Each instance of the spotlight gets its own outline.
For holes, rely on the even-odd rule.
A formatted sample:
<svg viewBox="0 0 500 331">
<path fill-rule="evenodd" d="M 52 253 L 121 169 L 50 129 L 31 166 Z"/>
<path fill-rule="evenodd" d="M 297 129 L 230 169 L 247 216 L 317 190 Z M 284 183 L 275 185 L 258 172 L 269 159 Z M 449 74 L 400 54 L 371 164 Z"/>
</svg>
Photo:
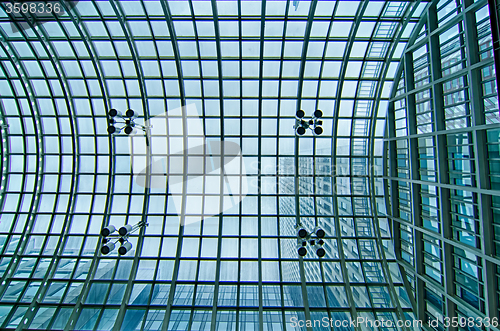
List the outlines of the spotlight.
<svg viewBox="0 0 500 331">
<path fill-rule="evenodd" d="M 313 131 L 313 135 L 320 135 L 324 132 L 321 126 L 323 124 L 323 120 L 318 120 L 324 115 L 320 109 L 316 110 L 311 118 L 307 119 L 304 118 L 305 112 L 301 110 L 296 111 L 296 116 L 295 124 L 293 127 L 296 131 L 296 135 L 301 136 L 305 134 L 308 128 Z"/>
<path fill-rule="evenodd" d="M 138 117 L 137 113 L 133 110 L 132 109 L 128 109 L 125 114 L 127 118 L 136 118 Z"/>
<path fill-rule="evenodd" d="M 300 247 L 299 249 L 298 247 L 298 252 L 299 256 L 303 256 L 302 257 L 306 255 L 307 253 L 307 249 L 304 247 Z"/>
<path fill-rule="evenodd" d="M 323 114 L 321 110 L 319 110 L 319 109 L 314 112 L 314 117 L 317 118 L 321 118 Z"/>
<path fill-rule="evenodd" d="M 317 245 L 313 248 L 315 248 L 316 254 L 320 258 L 325 256 L 326 254 L 326 252 L 324 248 L 318 245 Z"/>
<path fill-rule="evenodd" d="M 132 244 L 128 240 L 129 236 L 134 232 L 148 225 L 145 221 L 142 221 L 137 224 L 133 225 L 128 224 L 121 227 L 118 231 L 118 235 L 109 236 L 117 230 L 115 226 L 111 225 L 106 227 L 101 230 L 102 239 L 102 243 L 101 252 L 104 256 L 108 254 L 115 249 L 116 244 L 120 243 L 121 246 L 119 247 L 118 252 L 120 255 L 124 255 L 131 250 Z"/>
<path fill-rule="evenodd" d="M 115 109 L 110 109 L 108 113 L 108 114 L 110 117 L 114 117 L 119 116 L 117 117 L 122 117 L 122 116 L 121 112 Z"/>
<path fill-rule="evenodd" d="M 119 232 L 120 236 L 124 236 L 128 234 L 132 229 L 132 226 L 128 224 L 123 226 L 119 229 Z"/>
<path fill-rule="evenodd" d="M 297 233 L 298 237 L 303 238 L 305 238 L 306 237 L 308 233 L 306 232 L 308 231 L 303 228 L 299 228 Z"/>
<path fill-rule="evenodd" d="M 128 135 L 132 134 L 134 132 L 134 128 L 131 126 L 126 126 L 124 130 L 124 132 Z"/>
<path fill-rule="evenodd" d="M 146 133 L 149 132 L 150 127 L 135 123 L 134 120 L 138 117 L 138 113 L 130 108 L 123 114 L 119 111 L 115 109 L 110 109 L 108 113 L 108 120 L 109 125 L 107 130 L 109 134 L 117 134 L 123 131 L 128 135 L 134 134 L 137 130 L 139 128 Z M 124 125 L 118 128 L 114 127 L 118 123 Z M 121 118 L 119 119 L 115 117 Z"/>
<path fill-rule="evenodd" d="M 112 233 L 116 231 L 116 230 L 115 226 L 111 225 L 109 225 L 101 230 L 101 234 L 103 237 L 107 237 L 108 236 Z"/>
<path fill-rule="evenodd" d="M 319 126 L 316 126 L 314 129 L 314 133 L 317 135 L 321 135 L 323 133 L 323 129 Z"/>
<path fill-rule="evenodd" d="M 320 228 L 316 228 L 314 232 L 315 232 L 316 236 L 319 238 L 324 238 L 326 234 L 324 230 Z"/>
<path fill-rule="evenodd" d="M 101 251 L 102 254 L 105 255 L 109 254 L 110 252 L 114 250 L 115 246 L 115 243 L 111 242 L 109 242 L 102 246 Z"/>
<path fill-rule="evenodd" d="M 132 248 L 132 244 L 131 243 L 127 241 L 122 244 L 118 250 L 118 252 L 120 255 L 124 255 Z"/>
</svg>

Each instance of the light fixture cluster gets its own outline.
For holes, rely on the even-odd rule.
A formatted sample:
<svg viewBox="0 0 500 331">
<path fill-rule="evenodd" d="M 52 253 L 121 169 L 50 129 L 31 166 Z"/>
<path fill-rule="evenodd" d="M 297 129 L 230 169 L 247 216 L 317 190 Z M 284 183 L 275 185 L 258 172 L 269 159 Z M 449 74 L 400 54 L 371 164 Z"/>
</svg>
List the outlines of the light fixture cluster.
<svg viewBox="0 0 500 331">
<path fill-rule="evenodd" d="M 308 242 L 312 248 L 315 252 L 318 257 L 324 257 L 326 253 L 325 249 L 323 248 L 324 242 L 322 238 L 324 238 L 326 234 L 324 230 L 317 226 L 310 234 L 303 226 L 299 225 L 297 228 L 297 251 L 299 255 L 303 257 L 307 254 L 307 249 L 306 249 Z"/>
<path fill-rule="evenodd" d="M 128 240 L 129 236 L 134 232 L 144 226 L 149 226 L 145 221 L 142 221 L 137 224 L 133 226 L 129 224 L 122 226 L 118 231 L 118 235 L 111 235 L 116 231 L 116 227 L 112 225 L 107 226 L 101 230 L 101 235 L 103 236 L 102 243 L 101 252 L 103 255 L 107 255 L 115 249 L 118 242 L 120 245 L 118 252 L 121 255 L 125 255 L 132 248 L 132 244 Z"/>
<path fill-rule="evenodd" d="M 324 132 L 321 126 L 324 122 L 320 119 L 323 115 L 322 111 L 318 109 L 314 112 L 313 117 L 309 120 L 304 120 L 305 112 L 302 110 L 298 110 L 296 113 L 296 122 L 294 126 L 295 131 L 297 135 L 301 136 L 305 134 L 307 129 L 310 129 L 314 135 L 320 135 Z"/>
<path fill-rule="evenodd" d="M 108 113 L 108 117 L 109 125 L 107 130 L 109 134 L 119 134 L 122 130 L 128 135 L 135 133 L 135 128 L 138 127 L 144 131 L 147 128 L 134 122 L 134 121 L 138 116 L 136 111 L 129 109 L 123 114 L 119 111 L 115 109 L 110 109 Z M 118 124 L 123 124 L 123 126 L 118 128 L 115 125 Z"/>
</svg>

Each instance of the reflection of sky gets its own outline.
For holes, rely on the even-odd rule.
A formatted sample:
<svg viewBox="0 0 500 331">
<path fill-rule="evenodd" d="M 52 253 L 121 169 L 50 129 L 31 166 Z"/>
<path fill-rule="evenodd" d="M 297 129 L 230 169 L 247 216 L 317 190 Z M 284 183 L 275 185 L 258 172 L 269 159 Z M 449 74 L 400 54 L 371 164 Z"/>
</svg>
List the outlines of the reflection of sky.
<svg viewBox="0 0 500 331">
<path fill-rule="evenodd" d="M 6 281 L 22 281 L 20 288 L 28 287 L 26 276 L 41 275 L 52 267 L 66 279 L 86 279 L 103 224 L 138 223 L 144 215 L 150 225 L 145 231 L 148 240 L 131 237 L 135 250 L 142 241 L 141 260 L 135 280 L 150 283 L 154 274 L 157 280 L 171 281 L 175 256 L 180 256 L 178 279 L 184 281 L 228 281 L 299 282 L 293 227 L 295 223 L 295 180 L 301 180 L 300 215 L 311 222 L 320 216 L 331 228 L 325 262 L 310 261 L 315 255 L 305 257 L 312 272 L 306 274 L 307 281 L 321 282 L 322 269 L 340 299 L 343 288 L 336 236 L 348 237 L 345 259 L 358 261 L 361 250 L 351 253 L 364 226 L 373 222 L 374 207 L 368 196 L 369 157 L 375 155 L 375 173 L 381 174 L 382 139 L 387 101 L 401 53 L 424 5 L 420 5 L 398 44 L 392 44 L 407 2 L 369 2 L 364 12 L 364 21 L 354 33 L 356 11 L 362 4 L 356 1 L 317 1 L 310 31 L 306 29 L 311 2 L 301 0 L 297 10 L 285 1 L 267 1 L 264 14 L 260 1 L 226 1 L 214 3 L 219 19 L 216 30 L 210 1 L 168 1 L 177 40 L 172 42 L 161 1 L 124 1 L 113 4 L 106 1 L 80 1 L 76 8 L 81 22 L 77 27 L 67 15 L 34 29 L 12 33 L 7 16 L 0 12 L 0 32 L 6 41 L 0 49 L 1 119 L 9 124 L 9 135 L 3 145 L 9 152 L 2 182 L 5 191 L 0 226 L 2 244 L 11 255 L 19 248 L 28 256 L 16 262 L 14 275 Z M 195 104 L 202 123 L 199 134 L 209 141 L 229 141 L 241 146 L 248 182 L 248 195 L 241 202 L 214 218 L 209 195 L 219 193 L 209 176 L 193 178 L 187 187 L 194 192 L 192 205 L 205 205 L 209 209 L 191 210 L 199 221 L 185 226 L 182 249 L 177 253 L 180 219 L 166 188 L 146 192 L 131 176 L 128 136 L 107 136 L 106 108 L 111 107 L 124 111 L 130 108 L 140 112 L 139 123 L 184 104 Z M 300 167 L 300 178 L 295 178 L 294 113 L 299 107 L 309 116 L 316 109 L 322 109 L 324 134 L 314 139 L 307 135 L 299 139 L 298 153 L 306 160 Z M 116 263 L 115 256 L 98 260 L 100 272 L 94 277 L 103 281 L 129 279 L 133 253 Z M 57 251 L 66 257 L 58 265 L 34 267 L 39 254 L 52 255 Z M 78 297 L 78 284 L 64 295 L 50 292 L 54 302 L 70 302 L 69 292 Z M 362 273 L 365 262 L 355 261 L 347 270 Z M 342 215 L 340 233 L 333 224 L 336 214 Z M 153 151 L 160 153 L 164 147 L 153 140 Z M 376 203 L 383 207 L 382 191 L 377 191 Z M 320 172 L 321 164 L 331 165 L 332 171 Z M 391 248 L 388 229 L 382 242 Z M 180 138 L 171 148 L 185 148 Z M 117 19 L 115 10 L 123 13 L 124 24 Z M 229 192 L 223 191 L 222 201 L 230 201 Z M 155 127 L 161 136 L 167 125 Z M 280 174 L 280 165 L 293 164 Z M 263 31 L 260 17 L 267 15 Z M 13 299 L 22 296 L 18 292 L 9 294 Z M 11 53 L 20 63 L 9 61 Z M 314 205 L 329 205 L 320 211 Z M 370 291 L 361 285 L 359 293 Z M 113 289 L 104 300 L 111 300 Z M 111 321 L 116 315 L 105 313 Z M 5 271 L 8 261 L 0 264 Z"/>
</svg>

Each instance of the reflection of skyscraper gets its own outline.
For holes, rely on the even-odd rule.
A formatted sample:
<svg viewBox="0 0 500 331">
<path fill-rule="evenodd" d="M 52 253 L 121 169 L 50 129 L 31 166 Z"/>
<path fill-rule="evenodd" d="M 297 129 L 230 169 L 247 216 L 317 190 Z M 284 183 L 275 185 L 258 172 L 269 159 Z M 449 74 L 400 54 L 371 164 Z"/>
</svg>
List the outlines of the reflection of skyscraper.
<svg viewBox="0 0 500 331">
<path fill-rule="evenodd" d="M 298 178 L 284 176 L 280 178 L 279 195 L 291 195 L 295 193 L 294 181 L 298 179 L 300 208 L 300 222 L 310 233 L 317 225 L 326 232 L 325 243 L 324 247 L 326 251 L 325 259 L 339 259 L 336 235 L 345 236 L 353 235 L 373 237 L 374 235 L 370 219 L 357 219 L 355 228 L 352 218 L 336 217 L 332 201 L 332 195 L 348 193 L 352 190 L 368 190 L 364 187 L 350 186 L 349 179 L 355 181 L 356 177 L 348 177 L 346 181 L 339 181 L 334 191 L 332 180 L 335 176 L 349 173 L 348 165 L 340 163 L 338 168 L 332 169 L 332 159 L 328 157 L 299 157 Z M 382 271 L 377 264 L 364 263 L 364 272 L 358 261 L 348 263 L 349 281 L 354 283 L 359 282 L 364 282 L 365 277 L 369 282 L 384 282 Z M 362 257 L 376 258 L 376 244 L 374 240 L 365 240 L 347 239 L 342 241 L 346 259 L 359 259 L 358 246 Z M 382 305 L 390 306 L 390 299 L 387 291 L 382 288 L 371 288 L 370 293 L 358 288 L 352 289 L 356 301 L 361 307 L 365 304 L 370 305 L 370 299 Z M 344 305 L 345 291 L 343 287 L 328 287 L 328 299 L 330 307 L 340 307 Z M 345 281 L 339 263 L 323 263 L 324 272 L 328 274 L 332 280 L 340 282 Z M 286 174 L 295 173 L 295 158 L 280 158 L 279 169 L 279 174 Z M 306 280 L 313 282 L 322 282 L 322 277 L 320 268 L 305 268 Z M 352 215 L 350 199 L 338 196 L 339 206 L 339 214 Z M 284 200 L 280 200 L 280 213 L 295 214 L 294 205 L 288 203 Z M 308 302 L 320 302 L 324 295 L 308 289 Z M 295 224 L 296 219 L 290 216 L 287 220 L 288 235 L 296 236 Z M 365 162 L 362 158 L 360 162 L 354 162 L 353 167 L 361 173 L 366 172 Z M 294 242 L 290 242 L 287 248 L 296 259 L 298 255 Z M 308 246 L 308 253 L 303 260 L 318 258 L 312 248 Z M 344 313 L 334 313 L 332 318 L 342 320 L 347 319 L 348 315 Z M 367 200 L 359 200 L 359 209 L 368 210 Z M 294 275 L 299 282 L 300 274 L 298 269 L 285 271 Z M 289 293 L 290 297 L 295 300 L 301 302 L 303 297 L 293 293 Z M 342 234 L 336 234 L 335 223 L 338 218 Z"/>
</svg>

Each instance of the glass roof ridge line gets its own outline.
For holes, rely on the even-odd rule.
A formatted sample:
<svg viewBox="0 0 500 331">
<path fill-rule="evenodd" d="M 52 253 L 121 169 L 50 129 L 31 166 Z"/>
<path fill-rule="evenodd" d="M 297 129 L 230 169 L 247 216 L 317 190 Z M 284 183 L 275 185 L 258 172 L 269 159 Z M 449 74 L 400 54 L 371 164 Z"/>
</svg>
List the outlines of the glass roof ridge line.
<svg viewBox="0 0 500 331">
<path fill-rule="evenodd" d="M 168 1 L 160 1 L 169 32 L 177 70 L 179 89 L 179 94 L 182 107 L 186 105 L 185 88 L 183 78 L 180 54 L 179 50 L 175 28 L 173 24 L 172 17 Z M 173 304 L 176 285 L 179 272 L 180 260 L 180 255 L 182 250 L 184 226 L 179 225 L 178 236 L 176 252 L 167 305 L 161 329 L 163 331 L 167 331 Z M 184 126 L 185 118 L 183 115 L 183 132 L 188 132 Z M 183 190 L 185 191 L 186 180 L 183 183 Z M 185 208 L 185 201 L 183 201 L 181 208 Z M 167 199 L 165 208 L 168 208 L 168 199 Z M 180 222 L 182 222 L 182 218 L 183 216 L 181 211 Z M 183 162 L 185 167 L 188 162 Z M 185 135 L 182 139 L 186 139 Z"/>
</svg>

